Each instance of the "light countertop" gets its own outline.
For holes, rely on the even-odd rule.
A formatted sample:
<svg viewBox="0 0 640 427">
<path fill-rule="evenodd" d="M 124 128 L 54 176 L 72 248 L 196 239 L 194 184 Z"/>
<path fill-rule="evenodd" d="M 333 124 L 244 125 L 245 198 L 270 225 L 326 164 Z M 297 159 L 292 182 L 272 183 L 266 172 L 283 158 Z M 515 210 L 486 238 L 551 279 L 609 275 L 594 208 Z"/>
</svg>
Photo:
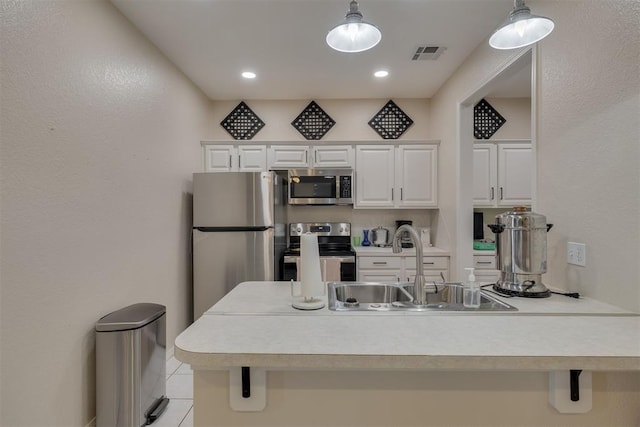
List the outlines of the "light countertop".
<svg viewBox="0 0 640 427">
<path fill-rule="evenodd" d="M 507 298 L 507 302 L 517 307 L 519 312 L 488 312 L 480 313 L 458 312 L 339 312 L 327 310 L 302 311 L 291 308 L 290 282 L 245 282 L 235 288 L 179 336 L 175 342 L 175 357 L 197 369 L 221 369 L 232 366 L 250 366 L 277 369 L 291 368 L 310 369 L 446 369 L 469 370 L 537 370 L 584 369 L 598 371 L 617 371 L 640 370 L 640 316 L 613 306 L 587 298 L 575 299 L 556 295 L 543 299 Z"/>
</svg>

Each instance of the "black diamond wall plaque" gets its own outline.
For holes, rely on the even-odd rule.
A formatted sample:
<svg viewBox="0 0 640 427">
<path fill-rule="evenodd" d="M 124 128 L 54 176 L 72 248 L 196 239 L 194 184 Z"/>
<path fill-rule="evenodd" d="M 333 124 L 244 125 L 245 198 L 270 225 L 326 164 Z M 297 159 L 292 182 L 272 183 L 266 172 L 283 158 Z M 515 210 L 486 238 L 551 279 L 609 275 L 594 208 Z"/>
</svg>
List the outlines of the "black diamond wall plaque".
<svg viewBox="0 0 640 427">
<path fill-rule="evenodd" d="M 474 137 L 477 139 L 488 139 L 507 121 L 484 99 L 483 99 L 474 106 Z"/>
<path fill-rule="evenodd" d="M 297 130 L 308 140 L 319 140 L 332 128 L 335 122 L 326 112 L 313 101 L 312 101 L 291 124 Z"/>
<path fill-rule="evenodd" d="M 391 100 L 367 123 L 384 139 L 397 139 L 413 124 L 413 120 L 408 116 Z"/>
<path fill-rule="evenodd" d="M 220 124 L 235 140 L 247 140 L 252 139 L 255 135 L 265 124 L 246 104 L 243 100 L 231 112 Z"/>
</svg>

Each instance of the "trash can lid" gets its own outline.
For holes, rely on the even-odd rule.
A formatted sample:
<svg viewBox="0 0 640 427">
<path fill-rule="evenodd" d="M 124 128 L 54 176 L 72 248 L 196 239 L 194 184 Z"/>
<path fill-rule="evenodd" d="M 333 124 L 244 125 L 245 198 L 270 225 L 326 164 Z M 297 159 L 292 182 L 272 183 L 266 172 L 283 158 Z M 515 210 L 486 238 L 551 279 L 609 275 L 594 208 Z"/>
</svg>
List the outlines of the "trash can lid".
<svg viewBox="0 0 640 427">
<path fill-rule="evenodd" d="M 152 303 L 138 303 L 123 308 L 106 315 L 99 319 L 95 327 L 97 332 L 107 332 L 128 330 L 140 328 L 152 322 L 163 315 L 166 311 L 166 306 Z"/>
</svg>

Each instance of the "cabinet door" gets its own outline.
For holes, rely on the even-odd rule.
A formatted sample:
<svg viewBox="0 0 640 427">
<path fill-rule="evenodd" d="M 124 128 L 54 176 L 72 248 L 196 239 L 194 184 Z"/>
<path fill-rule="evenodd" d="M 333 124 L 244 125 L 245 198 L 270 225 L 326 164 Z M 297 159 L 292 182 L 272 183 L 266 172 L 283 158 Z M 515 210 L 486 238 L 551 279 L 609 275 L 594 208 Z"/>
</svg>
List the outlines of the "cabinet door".
<svg viewBox="0 0 640 427">
<path fill-rule="evenodd" d="M 498 144 L 498 205 L 501 206 L 527 205 L 531 204 L 532 184 L 532 167 L 533 161 L 531 144 Z"/>
<path fill-rule="evenodd" d="M 238 148 L 238 170 L 241 172 L 261 172 L 267 170 L 267 153 L 266 146 L 262 145 L 240 145 Z"/>
<path fill-rule="evenodd" d="M 437 146 L 433 145 L 402 145 L 398 147 L 396 159 L 395 202 L 395 206 L 406 208 L 437 207 Z"/>
<path fill-rule="evenodd" d="M 381 208 L 394 206 L 393 200 L 394 196 L 393 192 L 395 171 L 394 158 L 394 145 L 377 145 L 373 146 L 365 145 L 361 145 L 356 147 L 356 184 L 355 193 L 356 195 L 355 208 Z"/>
<path fill-rule="evenodd" d="M 353 168 L 353 147 L 346 145 L 344 146 L 331 146 L 313 147 L 313 167 L 336 167 Z"/>
<path fill-rule="evenodd" d="M 237 170 L 236 155 L 236 148 L 232 145 L 204 145 L 204 172 L 229 172 Z"/>
<path fill-rule="evenodd" d="M 309 146 L 298 146 L 292 145 L 290 146 L 271 146 L 268 151 L 268 165 L 270 170 L 277 169 L 283 169 L 301 167 L 305 168 L 309 166 L 308 156 Z"/>
<path fill-rule="evenodd" d="M 358 270 L 358 281 L 363 282 L 380 282 L 395 283 L 400 281 L 400 270 Z"/>
<path fill-rule="evenodd" d="M 493 144 L 474 144 L 473 163 L 473 202 L 474 206 L 494 207 L 496 203 L 497 171 L 497 147 Z"/>
</svg>

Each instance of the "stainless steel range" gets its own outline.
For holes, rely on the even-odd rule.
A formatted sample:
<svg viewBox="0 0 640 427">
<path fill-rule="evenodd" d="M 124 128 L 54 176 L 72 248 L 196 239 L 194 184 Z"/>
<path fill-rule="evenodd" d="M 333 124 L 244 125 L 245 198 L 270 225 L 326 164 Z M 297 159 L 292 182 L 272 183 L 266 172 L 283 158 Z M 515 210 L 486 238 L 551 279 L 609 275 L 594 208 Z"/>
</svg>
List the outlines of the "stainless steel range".
<svg viewBox="0 0 640 427">
<path fill-rule="evenodd" d="M 356 255 L 351 246 L 351 223 L 290 223 L 289 227 L 288 246 L 284 253 L 282 273 L 283 272 L 282 280 L 300 280 L 299 273 L 300 247 L 300 237 L 303 233 L 310 232 L 318 236 L 320 263 L 323 281 L 356 281 Z"/>
</svg>

